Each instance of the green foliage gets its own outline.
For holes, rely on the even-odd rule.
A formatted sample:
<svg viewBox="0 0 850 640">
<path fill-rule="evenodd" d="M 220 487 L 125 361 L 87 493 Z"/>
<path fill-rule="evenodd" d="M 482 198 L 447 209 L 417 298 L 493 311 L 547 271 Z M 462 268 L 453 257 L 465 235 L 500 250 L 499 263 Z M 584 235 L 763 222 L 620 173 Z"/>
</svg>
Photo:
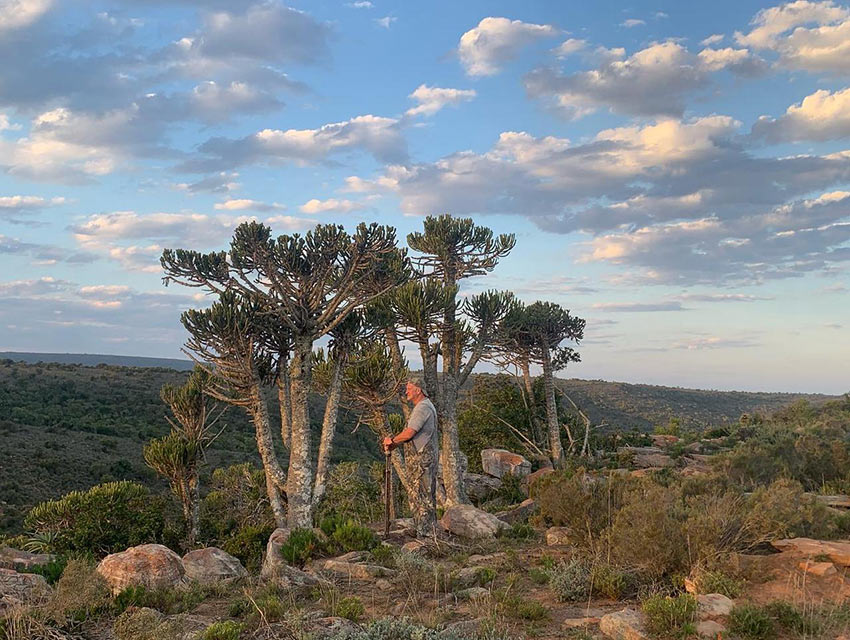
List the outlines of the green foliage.
<svg viewBox="0 0 850 640">
<path fill-rule="evenodd" d="M 266 545 L 275 528 L 273 525 L 244 525 L 220 543 L 221 549 L 239 559 L 249 573 L 256 573 L 261 567 Z"/>
<path fill-rule="evenodd" d="M 44 577 L 48 584 L 53 585 L 57 583 L 62 575 L 70 559 L 67 554 L 61 554 L 47 564 L 41 565 L 33 565 L 27 568 L 18 569 L 23 573 L 31 573 L 40 575 Z"/>
<path fill-rule="evenodd" d="M 361 600 L 355 596 L 350 596 L 340 599 L 333 614 L 353 621 L 358 622 L 365 616 L 365 608 Z"/>
<path fill-rule="evenodd" d="M 656 425 L 653 429 L 653 433 L 659 435 L 672 435 L 677 437 L 682 435 L 681 421 L 679 418 L 671 417 L 666 425 Z"/>
<path fill-rule="evenodd" d="M 682 639 L 694 634 L 697 609 L 698 608 L 696 598 L 689 594 L 682 594 L 673 597 L 660 595 L 653 595 L 644 600 L 641 607 L 646 619 L 646 629 L 652 635 L 661 638 L 671 638 Z"/>
<path fill-rule="evenodd" d="M 243 624 L 228 620 L 229 621 L 217 622 L 208 627 L 201 636 L 200 640 L 238 640 L 243 628 Z"/>
<path fill-rule="evenodd" d="M 768 604 L 764 607 L 765 613 L 771 617 L 779 628 L 806 637 L 816 636 L 821 632 L 823 624 L 816 616 L 817 611 L 813 610 L 807 612 L 801 611 L 798 607 L 791 603 L 783 601 L 775 601 Z"/>
<path fill-rule="evenodd" d="M 69 619 L 75 622 L 81 622 L 105 613 L 111 609 L 111 597 L 110 590 L 104 578 L 96 571 L 95 564 L 87 559 L 70 559 L 61 576 L 56 584 L 56 588 L 48 606 L 51 616 L 57 620 Z"/>
<path fill-rule="evenodd" d="M 113 607 L 119 613 L 133 607 L 143 607 L 157 610 L 164 614 L 175 614 L 190 611 L 210 596 L 218 594 L 218 587 L 211 585 L 206 586 L 195 583 L 191 583 L 188 587 L 180 588 L 172 588 L 150 589 L 140 585 L 127 587 L 115 596 L 113 600 Z"/>
<path fill-rule="evenodd" d="M 549 611 L 542 603 L 514 593 L 497 592 L 493 594 L 497 602 L 497 612 L 507 617 L 531 622 L 546 619 L 549 615 Z"/>
<path fill-rule="evenodd" d="M 305 529 L 294 529 L 281 547 L 281 553 L 285 561 L 291 565 L 302 567 L 311 560 L 322 555 L 325 549 L 325 545 L 313 530 Z"/>
<path fill-rule="evenodd" d="M 585 559 L 576 555 L 565 561 L 561 562 L 545 570 L 548 576 L 550 588 L 559 602 L 576 602 L 584 600 L 588 597 L 591 580 L 591 564 Z"/>
<path fill-rule="evenodd" d="M 730 613 L 728 626 L 731 633 L 746 640 L 768 640 L 776 636 L 776 629 L 771 615 L 762 607 L 749 604 L 741 604 L 734 607 Z"/>
<path fill-rule="evenodd" d="M 69 493 L 60 499 L 42 503 L 31 510 L 26 519 L 25 526 L 36 533 L 52 532 L 57 535 L 53 546 L 59 551 L 89 552 L 97 556 L 124 550 L 129 547 L 162 540 L 165 528 L 165 512 L 163 499 L 152 495 L 146 487 L 134 483 L 122 481 L 95 486 L 84 492 L 77 491 Z"/>
<path fill-rule="evenodd" d="M 379 542 L 378 537 L 368 528 L 350 519 L 345 520 L 337 516 L 323 519 L 320 524 L 320 528 L 328 538 L 326 549 L 332 553 L 343 553 L 353 551 L 369 551 L 378 546 Z"/>
<path fill-rule="evenodd" d="M 527 523 L 516 522 L 509 528 L 499 533 L 499 537 L 517 540 L 531 540 L 538 537 L 537 531 L 530 525 Z"/>
<path fill-rule="evenodd" d="M 695 580 L 699 593 L 719 593 L 733 599 L 737 598 L 741 594 L 743 589 L 743 582 L 718 570 L 713 571 L 709 570 L 700 571 Z"/>
<path fill-rule="evenodd" d="M 320 520 L 328 516 L 336 516 L 346 519 L 353 519 L 362 522 L 373 522 L 380 519 L 383 509 L 380 490 L 380 485 L 373 481 L 367 469 L 359 463 L 351 461 L 338 463 L 332 467 L 328 477 L 326 491 L 318 510 L 318 516 Z"/>
</svg>

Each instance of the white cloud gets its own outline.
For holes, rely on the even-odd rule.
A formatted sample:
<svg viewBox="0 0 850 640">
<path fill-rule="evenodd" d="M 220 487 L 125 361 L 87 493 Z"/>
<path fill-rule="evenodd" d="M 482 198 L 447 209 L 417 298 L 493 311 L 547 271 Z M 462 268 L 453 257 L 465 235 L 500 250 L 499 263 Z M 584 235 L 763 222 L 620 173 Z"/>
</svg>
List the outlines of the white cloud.
<svg viewBox="0 0 850 640">
<path fill-rule="evenodd" d="M 18 130 L 21 128 L 20 125 L 14 124 L 10 122 L 8 117 L 5 113 L 0 113 L 0 131 L 9 130 Z"/>
<path fill-rule="evenodd" d="M 745 76 L 749 75 L 753 76 L 765 72 L 767 68 L 766 63 L 746 49 L 736 49 L 729 47 L 721 49 L 706 48 L 697 55 L 701 64 L 708 71 L 715 72 L 727 69 L 739 75 Z"/>
<path fill-rule="evenodd" d="M 752 131 L 753 136 L 771 143 L 784 142 L 795 142 L 807 140 L 820 141 L 840 139 L 850 136 L 850 88 L 837 91 L 819 90 L 803 99 L 801 103 L 789 106 L 785 114 L 775 119 L 768 116 L 761 116 L 753 126 Z"/>
<path fill-rule="evenodd" d="M 740 44 L 758 49 L 772 50 L 779 54 L 779 62 L 786 67 L 814 72 L 850 73 L 850 10 L 831 1 L 814 2 L 807 0 L 798 0 L 778 6 L 760 10 L 751 22 L 753 27 L 749 33 L 735 32 L 735 39 Z"/>
<path fill-rule="evenodd" d="M 64 204 L 67 200 L 63 197 L 44 198 L 39 196 L 28 196 L 16 195 L 14 196 L 0 196 L 0 210 L 13 210 L 17 211 L 27 209 L 39 209 L 51 206 L 56 206 Z"/>
<path fill-rule="evenodd" d="M 0 0 L 0 35 L 4 31 L 9 31 L 26 27 L 32 24 L 42 17 L 53 5 L 53 0 Z"/>
<path fill-rule="evenodd" d="M 285 210 L 287 206 L 277 203 L 268 204 L 260 201 L 249 199 L 231 199 L 223 202 L 217 203 L 213 206 L 217 210 L 231 211 L 246 210 L 254 210 L 264 212 Z"/>
<path fill-rule="evenodd" d="M 553 52 L 557 57 L 562 58 L 570 56 L 586 48 L 588 44 L 586 40 L 573 38 L 570 38 L 566 40 L 553 50 Z"/>
<path fill-rule="evenodd" d="M 379 18 L 374 20 L 375 24 L 383 28 L 388 29 L 390 28 L 391 24 L 397 21 L 397 17 L 393 16 L 384 16 L 386 17 Z"/>
<path fill-rule="evenodd" d="M 671 311 L 681 311 L 686 310 L 679 301 L 664 301 L 662 302 L 634 302 L 612 303 L 597 303 L 593 305 L 594 309 L 607 312 L 648 312 Z"/>
<path fill-rule="evenodd" d="M 502 17 L 488 17 L 481 20 L 478 26 L 466 32 L 461 36 L 458 48 L 459 58 L 469 76 L 488 76 L 497 74 L 503 65 L 517 56 L 522 48 L 541 39 L 552 37 L 558 34 L 558 30 L 551 25 L 545 25 L 526 23 L 519 20 L 512 20 Z"/>
<path fill-rule="evenodd" d="M 357 202 L 345 199 L 340 200 L 335 198 L 331 198 L 326 200 L 311 199 L 299 207 L 300 211 L 307 214 L 336 213 L 347 213 L 358 210 L 363 210 L 366 206 L 363 202 Z"/>
<path fill-rule="evenodd" d="M 457 106 L 463 102 L 468 102 L 476 97 L 476 91 L 447 88 L 432 87 L 422 84 L 408 96 L 420 104 L 406 111 L 407 116 L 423 115 L 428 116 L 433 115 L 447 105 Z"/>
<path fill-rule="evenodd" d="M 714 34 L 709 36 L 701 41 L 700 44 L 705 47 L 713 45 L 718 44 L 724 40 L 725 36 L 722 34 Z"/>
<path fill-rule="evenodd" d="M 635 19 L 631 18 L 633 19 L 628 19 L 619 24 L 626 28 L 632 28 L 640 26 L 646 26 L 646 21 L 639 19 Z"/>
<path fill-rule="evenodd" d="M 345 5 L 352 8 L 361 9 L 369 9 L 374 8 L 373 3 L 368 0 L 359 0 Z"/>
</svg>

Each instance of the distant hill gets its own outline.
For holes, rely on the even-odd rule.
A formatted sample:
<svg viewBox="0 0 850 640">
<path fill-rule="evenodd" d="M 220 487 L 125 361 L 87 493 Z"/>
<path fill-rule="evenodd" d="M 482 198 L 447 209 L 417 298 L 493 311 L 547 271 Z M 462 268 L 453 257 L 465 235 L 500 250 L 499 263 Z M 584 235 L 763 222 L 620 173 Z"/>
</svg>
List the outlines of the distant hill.
<svg viewBox="0 0 850 640">
<path fill-rule="evenodd" d="M 149 367 L 175 369 L 181 371 L 191 370 L 193 366 L 193 361 L 186 359 L 159 358 L 132 356 L 97 354 L 45 353 L 11 352 L 0 352 L 0 360 L 7 359 L 32 364 L 41 362 L 49 363 L 75 364 L 88 366 L 105 365 L 131 367 Z"/>
</svg>

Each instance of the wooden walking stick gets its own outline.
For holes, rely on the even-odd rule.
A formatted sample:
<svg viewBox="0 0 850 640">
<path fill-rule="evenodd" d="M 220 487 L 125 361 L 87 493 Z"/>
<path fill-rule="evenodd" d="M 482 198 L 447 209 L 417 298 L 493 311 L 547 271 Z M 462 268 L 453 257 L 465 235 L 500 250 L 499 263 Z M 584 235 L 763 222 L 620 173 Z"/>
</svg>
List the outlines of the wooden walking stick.
<svg viewBox="0 0 850 640">
<path fill-rule="evenodd" d="M 390 527 L 390 517 L 392 501 L 392 479 L 391 456 L 390 451 L 385 451 L 385 476 L 384 480 L 385 518 L 385 535 L 389 535 Z"/>
</svg>

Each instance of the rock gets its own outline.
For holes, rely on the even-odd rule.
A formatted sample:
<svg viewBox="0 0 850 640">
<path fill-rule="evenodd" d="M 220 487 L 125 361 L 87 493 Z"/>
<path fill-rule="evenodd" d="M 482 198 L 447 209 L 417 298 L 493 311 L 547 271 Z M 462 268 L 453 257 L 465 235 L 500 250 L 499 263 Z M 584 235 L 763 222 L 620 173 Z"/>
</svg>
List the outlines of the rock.
<svg viewBox="0 0 850 640">
<path fill-rule="evenodd" d="M 641 612 L 627 608 L 620 611 L 608 614 L 601 617 L 599 622 L 600 630 L 607 636 L 615 640 L 646 640 L 648 636 L 644 628 L 644 618 Z"/>
<path fill-rule="evenodd" d="M 630 472 L 630 476 L 639 478 L 650 477 L 654 473 L 662 470 L 662 467 L 647 467 L 649 468 L 636 469 Z"/>
<path fill-rule="evenodd" d="M 185 613 L 182 613 L 167 617 L 157 626 L 153 637 L 158 638 L 167 638 L 170 640 L 197 640 L 202 632 L 210 625 L 210 620 L 197 616 Z"/>
<path fill-rule="evenodd" d="M 511 509 L 497 513 L 496 517 L 505 522 L 511 525 L 515 523 L 521 522 L 526 520 L 539 509 L 534 499 L 528 498 L 517 506 Z"/>
<path fill-rule="evenodd" d="M 850 496 L 842 495 L 829 495 L 809 494 L 814 496 L 817 500 L 830 507 L 845 509 L 850 509 Z"/>
<path fill-rule="evenodd" d="M 728 617 L 734 606 L 734 601 L 722 594 L 715 593 L 713 594 L 702 594 L 697 596 L 698 608 L 698 616 L 700 620 L 708 620 Z"/>
<path fill-rule="evenodd" d="M 665 468 L 675 466 L 675 461 L 669 456 L 663 453 L 662 449 L 655 447 L 620 447 L 617 451 L 618 454 L 622 454 L 631 455 L 634 466 L 645 469 L 650 467 L 655 468 Z"/>
<path fill-rule="evenodd" d="M 492 571 L 484 567 L 465 567 L 452 574 L 452 579 L 453 585 L 462 590 L 477 586 L 482 586 L 487 582 L 492 581 L 494 575 Z"/>
<path fill-rule="evenodd" d="M 674 435 L 660 434 L 654 434 L 650 436 L 654 447 L 668 447 L 679 442 L 680 438 Z"/>
<path fill-rule="evenodd" d="M 261 577 L 267 579 L 271 579 L 282 573 L 281 567 L 287 566 L 281 552 L 281 548 L 288 538 L 291 531 L 287 528 L 276 528 L 270 536 L 266 546 L 265 554 L 261 571 Z"/>
<path fill-rule="evenodd" d="M 376 581 L 375 585 L 379 590 L 384 591 L 388 591 L 393 589 L 392 583 L 385 579 L 381 578 Z"/>
<path fill-rule="evenodd" d="M 562 621 L 561 626 L 565 629 L 572 629 L 586 627 L 600 623 L 600 617 L 581 617 L 579 618 L 568 618 Z"/>
<path fill-rule="evenodd" d="M 444 529 L 458 536 L 473 539 L 483 539 L 495 537 L 499 532 L 511 528 L 508 524 L 500 520 L 495 516 L 471 505 L 461 504 L 449 507 L 445 512 L 440 522 Z"/>
<path fill-rule="evenodd" d="M 832 576 L 836 574 L 837 570 L 832 562 L 813 562 L 805 561 L 798 564 L 799 568 L 807 573 L 820 577 Z"/>
<path fill-rule="evenodd" d="M 810 556 L 825 555 L 829 557 L 832 562 L 844 567 L 850 566 L 850 542 L 834 541 L 822 541 L 806 538 L 795 538 L 773 541 L 771 544 L 777 549 L 781 551 L 791 551 Z"/>
<path fill-rule="evenodd" d="M 368 552 L 360 551 L 351 551 L 335 558 L 336 560 L 344 562 L 356 563 L 365 561 L 369 556 Z"/>
<path fill-rule="evenodd" d="M 484 500 L 491 494 L 496 491 L 501 487 L 502 483 L 500 479 L 487 475 L 467 472 L 464 476 L 465 484 L 468 497 L 475 502 L 479 502 Z"/>
<path fill-rule="evenodd" d="M 696 627 L 697 635 L 703 638 L 711 638 L 718 639 L 724 637 L 727 630 L 725 626 L 714 620 L 703 620 L 698 623 Z"/>
<path fill-rule="evenodd" d="M 342 635 L 347 637 L 352 635 L 360 629 L 360 625 L 346 618 L 340 617 L 332 616 L 317 619 L 311 623 L 311 630 L 310 637 L 314 640 L 320 640 L 326 638 L 333 638 Z M 280 637 L 290 637 L 292 633 L 291 629 L 286 629 L 287 633 L 281 635 Z"/>
<path fill-rule="evenodd" d="M 216 547 L 209 547 L 192 551 L 186 554 L 182 560 L 185 572 L 187 578 L 202 584 L 208 584 L 223 581 L 232 581 L 249 575 L 246 570 L 238 559 Z"/>
<path fill-rule="evenodd" d="M 406 543 L 400 548 L 408 553 L 412 553 L 424 556 L 428 554 L 430 546 L 426 540 L 418 539 Z"/>
<path fill-rule="evenodd" d="M 35 574 L 19 573 L 11 569 L 0 569 L 0 613 L 6 608 L 16 605 L 36 604 L 46 598 L 52 590 L 43 576 Z"/>
<path fill-rule="evenodd" d="M 562 546 L 570 544 L 570 527 L 550 527 L 545 534 L 546 544 L 549 546 Z"/>
<path fill-rule="evenodd" d="M 503 449 L 484 449 L 481 451 L 482 463 L 482 467 L 485 473 L 496 478 L 501 478 L 506 475 L 512 475 L 519 478 L 523 478 L 531 474 L 531 463 L 526 458 L 522 456 Z"/>
<path fill-rule="evenodd" d="M 490 590 L 483 587 L 476 586 L 461 590 L 455 593 L 456 597 L 460 600 L 477 600 L 490 597 Z"/>
<path fill-rule="evenodd" d="M 522 485 L 527 494 L 533 485 L 542 478 L 545 477 L 554 472 L 554 468 L 550 466 L 541 468 L 527 476 L 523 481 Z"/>
<path fill-rule="evenodd" d="M 165 546 L 157 544 L 148 544 L 130 548 L 124 551 L 106 556 L 97 567 L 97 571 L 106 581 L 115 595 L 130 586 L 143 586 L 151 590 L 174 587 L 183 582 L 185 571 L 180 557 Z"/>
<path fill-rule="evenodd" d="M 0 568 L 11 569 L 18 571 L 29 569 L 35 566 L 45 565 L 55 560 L 55 556 L 51 554 L 36 554 L 30 553 L 5 546 L 0 546 Z"/>
<path fill-rule="evenodd" d="M 476 637 L 480 633 L 482 620 L 478 619 L 472 620 L 462 620 L 448 625 L 439 633 L 439 637 L 444 638 L 449 638 L 453 639 L 459 637 Z"/>
<path fill-rule="evenodd" d="M 508 556 L 505 552 L 496 552 L 496 553 L 484 555 L 475 554 L 470 556 L 467 560 L 467 564 L 472 565 L 500 562 Z"/>
<path fill-rule="evenodd" d="M 395 574 L 395 571 L 381 566 L 362 563 L 357 563 L 347 562 L 337 559 L 327 559 L 316 564 L 321 569 L 344 577 L 367 581 L 375 578 L 391 576 Z"/>
<path fill-rule="evenodd" d="M 267 580 L 276 584 L 286 589 L 309 589 L 326 583 L 326 581 L 310 574 L 295 567 L 284 564 L 276 568 L 275 572 L 262 577 Z"/>
<path fill-rule="evenodd" d="M 684 450 L 689 453 L 700 453 L 703 448 L 703 444 L 697 441 L 689 444 L 684 447 Z"/>
</svg>

